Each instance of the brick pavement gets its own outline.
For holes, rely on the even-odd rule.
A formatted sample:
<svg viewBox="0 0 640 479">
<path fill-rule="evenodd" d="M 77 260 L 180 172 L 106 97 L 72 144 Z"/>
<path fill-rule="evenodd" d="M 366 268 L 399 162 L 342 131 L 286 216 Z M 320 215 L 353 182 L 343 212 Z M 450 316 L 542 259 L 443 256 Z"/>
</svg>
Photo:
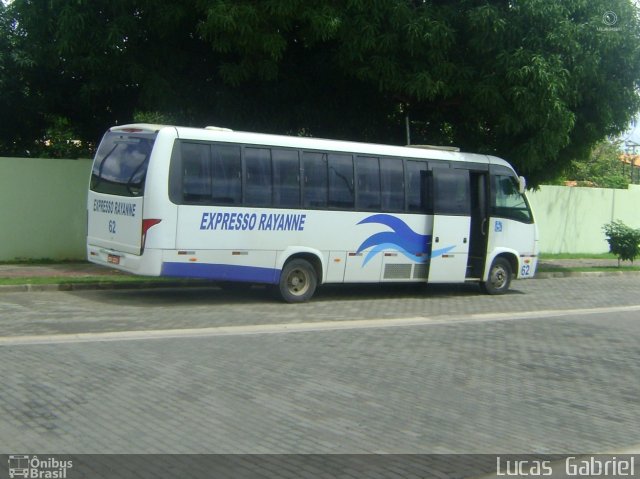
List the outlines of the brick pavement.
<svg viewBox="0 0 640 479">
<path fill-rule="evenodd" d="M 611 314 L 607 319 L 593 315 L 511 321 L 468 322 L 417 327 L 260 335 L 0 347 L 4 373 L 1 405 L 0 451 L 47 451 L 53 453 L 331 453 L 593 452 L 620 449 L 640 444 L 638 428 L 640 377 L 636 372 L 640 357 L 640 330 L 637 312 Z M 552 292 L 582 308 L 592 304 L 568 281 Z M 474 304 L 478 296 L 440 297 L 434 303 Z M 407 299 L 369 299 L 381 314 L 385 304 Z M 335 300 L 315 303 L 329 311 L 341 304 Z M 183 316 L 200 311 L 204 304 L 183 309 Z M 296 306 L 278 305 L 282 311 L 301 311 Z M 535 303 L 536 294 L 529 289 L 525 295 Z"/>
<path fill-rule="evenodd" d="M 262 456 L 120 456 L 82 456 L 91 477 L 163 477 L 211 475 L 213 469 L 228 477 L 470 477 L 493 472 L 493 456 L 322 456 L 337 453 L 587 453 L 638 449 L 640 337 L 638 309 L 613 311 L 616 306 L 637 306 L 640 276 L 627 276 L 566 278 L 515 282 L 513 292 L 499 298 L 480 295 L 474 286 L 324 288 L 313 303 L 293 306 L 274 302 L 264 289 L 230 293 L 214 288 L 148 290 L 9 293 L 0 294 L 0 331 L 5 336 L 205 327 L 262 324 L 293 324 L 362 319 L 376 320 L 417 316 L 439 319 L 433 324 L 382 329 L 354 328 L 349 330 L 42 345 L 1 345 L 0 355 L 3 371 L 0 393 L 0 453 L 256 453 Z M 465 322 L 446 322 L 456 316 L 507 312 L 540 312 L 540 318 L 495 321 L 488 317 L 469 316 Z M 545 310 L 582 310 L 586 313 L 546 318 Z M 587 314 L 588 308 L 610 308 L 608 315 Z M 303 453 L 315 456 L 274 456 L 270 453 Z M 96 473 L 111 469 L 112 476 Z"/>
<path fill-rule="evenodd" d="M 477 313 L 539 311 L 556 309 L 591 308 L 638 304 L 639 274 L 607 277 L 581 277 L 515 281 L 509 294 L 502 296 L 489 296 L 480 294 L 476 285 L 455 285 L 422 287 L 402 285 L 381 287 L 377 286 L 328 286 L 320 289 L 310 304 L 287 305 L 277 301 L 263 288 L 231 292 L 212 287 L 207 288 L 54 292 L 40 292 L 36 294 L 0 293 L 0 331 L 7 335 L 43 334 L 132 330 L 192 328 L 233 325 L 270 324 L 285 322 L 334 321 L 349 319 L 379 319 L 424 316 L 435 317 Z"/>
</svg>

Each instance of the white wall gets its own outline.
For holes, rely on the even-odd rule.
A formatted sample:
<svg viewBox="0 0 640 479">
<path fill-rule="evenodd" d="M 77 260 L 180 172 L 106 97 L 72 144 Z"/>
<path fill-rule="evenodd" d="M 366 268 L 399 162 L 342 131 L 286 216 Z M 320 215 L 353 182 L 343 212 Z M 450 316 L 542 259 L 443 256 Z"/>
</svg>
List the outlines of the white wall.
<svg viewBox="0 0 640 479">
<path fill-rule="evenodd" d="M 83 259 L 85 255 L 86 227 L 86 198 L 91 164 L 91 160 L 66 160 L 19 158 L 0 158 L 0 261 L 9 261 L 19 258 Z M 602 228 L 605 223 L 618 219 L 635 228 L 640 228 L 640 186 L 632 186 L 627 190 L 618 190 L 556 186 L 542 186 L 538 191 L 530 192 L 529 196 L 541 237 L 541 251 L 547 253 L 603 253 L 609 251 Z"/>
<path fill-rule="evenodd" d="M 640 228 L 640 185 L 630 185 L 629 190 L 556 186 L 543 186 L 537 191 L 528 193 L 531 204 L 540 233 L 540 250 L 545 253 L 608 253 L 608 246 L 601 226 L 614 220 L 620 220 L 631 227 Z"/>
</svg>

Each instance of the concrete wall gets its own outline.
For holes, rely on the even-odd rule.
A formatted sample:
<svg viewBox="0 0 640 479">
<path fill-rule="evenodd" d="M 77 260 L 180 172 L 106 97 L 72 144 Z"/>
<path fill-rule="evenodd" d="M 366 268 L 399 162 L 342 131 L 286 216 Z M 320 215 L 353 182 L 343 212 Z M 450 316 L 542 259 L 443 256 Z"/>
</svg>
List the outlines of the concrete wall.
<svg viewBox="0 0 640 479">
<path fill-rule="evenodd" d="M 540 233 L 540 248 L 543 253 L 608 253 L 608 245 L 601 227 L 612 220 L 620 220 L 631 227 L 640 228 L 640 185 L 631 185 L 628 190 L 555 186 L 543 186 L 537 191 L 528 194 Z"/>
<path fill-rule="evenodd" d="M 0 158 L 0 261 L 6 261 L 22 258 L 76 259 L 85 257 L 86 225 L 86 198 L 91 164 L 91 160 L 66 160 L 19 158 Z"/>
<path fill-rule="evenodd" d="M 63 160 L 20 158 L 0 158 L 0 261 L 9 261 L 19 258 L 81 259 L 85 257 L 86 217 L 86 195 L 91 165 L 91 160 Z M 635 228 L 640 228 L 640 186 L 631 186 L 629 190 L 617 190 L 554 186 L 544 186 L 529 195 L 541 236 L 541 251 L 548 253 L 603 253 L 609 251 L 602 229 L 603 225 L 613 220 L 618 219 Z"/>
</svg>

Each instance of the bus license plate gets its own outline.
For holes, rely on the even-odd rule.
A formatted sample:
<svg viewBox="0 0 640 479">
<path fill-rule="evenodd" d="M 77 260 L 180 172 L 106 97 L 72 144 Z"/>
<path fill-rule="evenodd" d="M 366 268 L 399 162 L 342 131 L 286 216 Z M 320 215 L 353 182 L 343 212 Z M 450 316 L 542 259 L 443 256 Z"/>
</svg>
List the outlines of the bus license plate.
<svg viewBox="0 0 640 479">
<path fill-rule="evenodd" d="M 120 263 L 120 256 L 114 255 L 109 254 L 107 258 L 108 263 L 119 265 Z"/>
</svg>

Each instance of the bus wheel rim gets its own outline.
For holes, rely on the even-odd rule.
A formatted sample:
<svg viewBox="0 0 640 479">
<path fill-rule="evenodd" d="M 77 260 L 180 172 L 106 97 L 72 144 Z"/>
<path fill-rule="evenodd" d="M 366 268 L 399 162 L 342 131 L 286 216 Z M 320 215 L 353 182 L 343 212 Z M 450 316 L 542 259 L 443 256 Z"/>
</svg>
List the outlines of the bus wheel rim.
<svg viewBox="0 0 640 479">
<path fill-rule="evenodd" d="M 309 281 L 306 273 L 301 269 L 294 269 L 289 275 L 287 279 L 287 287 L 290 293 L 297 296 L 300 296 L 305 294 L 309 287 Z"/>
<path fill-rule="evenodd" d="M 504 268 L 500 266 L 496 266 L 492 272 L 491 277 L 491 282 L 494 287 L 498 289 L 502 288 L 505 284 L 507 279 L 507 274 Z"/>
</svg>

